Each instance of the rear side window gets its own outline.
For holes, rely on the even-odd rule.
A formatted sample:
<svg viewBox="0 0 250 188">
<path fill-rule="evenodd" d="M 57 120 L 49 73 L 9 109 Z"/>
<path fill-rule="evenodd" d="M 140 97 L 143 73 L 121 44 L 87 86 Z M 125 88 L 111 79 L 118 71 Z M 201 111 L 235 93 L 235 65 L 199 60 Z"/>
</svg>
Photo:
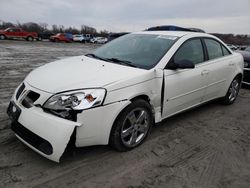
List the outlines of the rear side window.
<svg viewBox="0 0 250 188">
<path fill-rule="evenodd" d="M 231 54 L 228 49 L 227 49 L 222 45 L 221 45 L 224 57 L 225 56 L 230 55 Z"/>
<path fill-rule="evenodd" d="M 176 62 L 184 60 L 188 60 L 194 63 L 194 64 L 198 64 L 203 62 L 204 60 L 204 56 L 202 44 L 200 39 L 193 39 L 185 42 L 178 50 L 174 57 L 174 62 Z"/>
<path fill-rule="evenodd" d="M 210 60 L 213 59 L 218 58 L 223 56 L 222 47 L 221 49 L 221 44 L 218 42 L 212 39 L 204 39 L 207 49 L 208 53 L 208 56 Z"/>
</svg>

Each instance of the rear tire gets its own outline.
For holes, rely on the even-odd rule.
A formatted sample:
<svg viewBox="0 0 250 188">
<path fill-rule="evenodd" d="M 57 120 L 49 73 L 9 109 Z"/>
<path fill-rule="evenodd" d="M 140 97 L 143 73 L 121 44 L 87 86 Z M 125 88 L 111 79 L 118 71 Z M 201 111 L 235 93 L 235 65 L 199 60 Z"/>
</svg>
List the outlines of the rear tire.
<svg viewBox="0 0 250 188">
<path fill-rule="evenodd" d="M 112 128 L 110 135 L 110 144 L 115 150 L 120 151 L 127 151 L 139 146 L 140 145 L 144 142 L 150 131 L 153 124 L 153 120 L 152 111 L 150 104 L 144 100 L 140 99 L 138 99 L 126 107 L 118 116 Z"/>
<path fill-rule="evenodd" d="M 29 36 L 28 36 L 26 40 L 29 41 L 33 41 L 35 39 L 33 37 Z"/>
<path fill-rule="evenodd" d="M 238 76 L 234 78 L 230 85 L 226 95 L 221 99 L 221 102 L 225 105 L 229 105 L 234 103 L 238 95 L 240 88 L 241 84 L 241 80 L 239 76 Z"/>
</svg>

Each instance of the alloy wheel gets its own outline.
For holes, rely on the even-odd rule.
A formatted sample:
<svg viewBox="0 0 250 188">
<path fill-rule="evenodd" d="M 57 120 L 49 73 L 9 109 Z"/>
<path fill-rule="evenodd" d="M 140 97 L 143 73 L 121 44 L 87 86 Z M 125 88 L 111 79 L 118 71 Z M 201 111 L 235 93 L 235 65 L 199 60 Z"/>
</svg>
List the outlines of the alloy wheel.
<svg viewBox="0 0 250 188">
<path fill-rule="evenodd" d="M 150 127 L 149 116 L 148 112 L 145 109 L 141 108 L 137 108 L 128 113 L 124 120 L 123 125 L 121 131 L 121 139 L 124 145 L 129 148 L 134 147 L 140 144 L 143 140 L 147 134 L 147 131 L 148 133 Z"/>
<path fill-rule="evenodd" d="M 236 99 L 239 91 L 240 84 L 238 79 L 237 79 L 233 80 L 233 81 L 230 86 L 229 91 L 229 96 L 228 96 L 230 101 L 232 102 L 233 101 Z"/>
</svg>

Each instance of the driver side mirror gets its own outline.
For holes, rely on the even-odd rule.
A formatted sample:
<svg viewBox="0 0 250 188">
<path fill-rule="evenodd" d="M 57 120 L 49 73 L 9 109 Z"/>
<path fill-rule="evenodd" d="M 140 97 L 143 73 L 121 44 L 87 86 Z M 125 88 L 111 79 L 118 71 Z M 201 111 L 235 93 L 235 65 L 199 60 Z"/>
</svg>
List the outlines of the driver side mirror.
<svg viewBox="0 0 250 188">
<path fill-rule="evenodd" d="M 176 70 L 177 69 L 191 69 L 195 68 L 195 67 L 194 63 L 188 60 L 184 60 L 186 59 L 182 60 L 176 62 L 172 61 L 167 64 L 166 69 Z"/>
</svg>

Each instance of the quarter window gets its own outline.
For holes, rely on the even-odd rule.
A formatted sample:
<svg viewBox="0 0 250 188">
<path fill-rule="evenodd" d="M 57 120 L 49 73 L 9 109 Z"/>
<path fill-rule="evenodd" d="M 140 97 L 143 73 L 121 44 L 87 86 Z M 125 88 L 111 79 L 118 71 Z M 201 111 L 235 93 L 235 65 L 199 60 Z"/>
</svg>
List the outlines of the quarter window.
<svg viewBox="0 0 250 188">
<path fill-rule="evenodd" d="M 227 50 L 229 49 L 227 49 L 222 45 L 221 44 L 222 48 L 223 54 L 225 56 L 232 54 Z"/>
<path fill-rule="evenodd" d="M 177 52 L 174 57 L 174 62 L 178 62 L 184 60 L 188 60 L 194 63 L 194 64 L 198 64 L 203 62 L 204 60 L 204 56 L 202 44 L 200 39 L 191 39 L 193 40 L 189 40 L 182 45 Z"/>
<path fill-rule="evenodd" d="M 208 56 L 210 60 L 213 59 L 218 58 L 223 56 L 222 47 L 221 49 L 221 44 L 218 42 L 212 39 L 204 39 L 208 52 Z"/>
</svg>

